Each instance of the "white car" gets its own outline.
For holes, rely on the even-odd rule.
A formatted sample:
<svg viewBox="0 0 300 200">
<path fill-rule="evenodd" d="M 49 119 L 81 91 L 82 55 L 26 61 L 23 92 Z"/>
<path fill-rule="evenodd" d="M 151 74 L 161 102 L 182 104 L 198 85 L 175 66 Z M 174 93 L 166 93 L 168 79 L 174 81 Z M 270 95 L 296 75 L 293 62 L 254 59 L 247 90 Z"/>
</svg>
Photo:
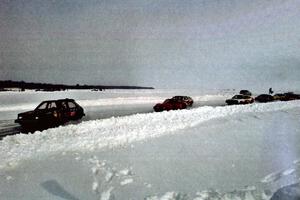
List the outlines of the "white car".
<svg viewBox="0 0 300 200">
<path fill-rule="evenodd" d="M 250 104 L 254 102 L 254 98 L 250 96 L 246 95 L 242 95 L 238 94 L 240 95 L 236 95 L 231 98 L 232 99 L 227 99 L 225 102 L 229 105 L 245 104 Z"/>
</svg>

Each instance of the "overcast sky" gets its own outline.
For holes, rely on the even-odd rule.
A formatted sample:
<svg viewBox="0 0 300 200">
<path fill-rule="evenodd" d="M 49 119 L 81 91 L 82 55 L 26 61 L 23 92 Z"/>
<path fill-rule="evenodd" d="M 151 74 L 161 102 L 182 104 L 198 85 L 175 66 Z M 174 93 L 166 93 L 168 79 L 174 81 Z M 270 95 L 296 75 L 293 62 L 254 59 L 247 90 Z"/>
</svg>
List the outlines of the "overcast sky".
<svg viewBox="0 0 300 200">
<path fill-rule="evenodd" d="M 271 86 L 280 83 L 298 85 L 300 73 L 300 0 L 152 0 L 0 0 L 0 80 L 21 80 L 35 82 L 42 82 L 76 84 L 130 85 L 151 86 L 158 88 L 230 88 L 249 85 L 264 86 Z"/>
</svg>

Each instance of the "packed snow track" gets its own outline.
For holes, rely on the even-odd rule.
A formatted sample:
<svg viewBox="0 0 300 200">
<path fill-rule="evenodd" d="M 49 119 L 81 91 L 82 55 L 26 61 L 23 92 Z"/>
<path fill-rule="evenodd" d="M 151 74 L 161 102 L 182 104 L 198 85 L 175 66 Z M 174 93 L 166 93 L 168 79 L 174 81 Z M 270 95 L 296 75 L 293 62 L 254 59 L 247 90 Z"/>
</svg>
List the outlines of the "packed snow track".
<svg viewBox="0 0 300 200">
<path fill-rule="evenodd" d="M 68 122 L 66 125 L 71 124 L 77 124 L 85 121 L 131 115 L 139 113 L 149 113 L 153 112 L 153 105 L 159 102 L 174 94 L 162 94 L 162 92 L 158 92 L 157 96 L 151 96 L 151 94 L 137 93 L 141 96 L 132 96 L 125 91 L 125 97 L 119 97 L 120 93 L 124 96 L 124 92 L 110 92 L 107 94 L 102 95 L 102 92 L 78 91 L 71 91 L 69 92 L 55 92 L 53 96 L 49 96 L 49 93 L 45 92 L 30 92 L 22 93 L 10 92 L 0 93 L 0 98 L 4 104 L 0 106 L 0 139 L 7 135 L 13 135 L 22 132 L 28 132 L 27 130 L 23 130 L 18 124 L 14 123 L 14 119 L 16 119 L 18 113 L 28 111 L 34 109 L 41 101 L 49 99 L 68 98 L 75 98 L 80 100 L 76 101 L 84 108 L 86 116 L 80 120 Z M 221 95 L 204 95 L 195 97 L 195 102 L 193 107 L 208 106 L 221 106 L 225 105 L 224 100 L 227 96 Z M 16 98 L 12 100 L 12 102 L 10 98 Z"/>
</svg>

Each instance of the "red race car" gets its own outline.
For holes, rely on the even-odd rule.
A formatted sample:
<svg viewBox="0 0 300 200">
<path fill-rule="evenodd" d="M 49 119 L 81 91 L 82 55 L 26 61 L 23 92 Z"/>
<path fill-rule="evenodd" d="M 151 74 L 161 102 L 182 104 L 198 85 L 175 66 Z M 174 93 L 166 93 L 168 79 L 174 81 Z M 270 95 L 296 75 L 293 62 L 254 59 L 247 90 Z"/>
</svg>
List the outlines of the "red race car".
<svg viewBox="0 0 300 200">
<path fill-rule="evenodd" d="M 192 106 L 193 104 L 193 99 L 191 97 L 187 96 L 175 96 L 171 98 L 177 101 L 184 101 L 182 102 L 186 103 L 187 106 Z"/>
<path fill-rule="evenodd" d="M 159 103 L 157 104 L 153 107 L 154 111 L 159 112 L 166 110 L 166 111 L 173 110 L 184 109 L 188 106 L 187 105 L 185 102 L 176 100 L 177 99 L 166 99 L 163 103 Z"/>
</svg>

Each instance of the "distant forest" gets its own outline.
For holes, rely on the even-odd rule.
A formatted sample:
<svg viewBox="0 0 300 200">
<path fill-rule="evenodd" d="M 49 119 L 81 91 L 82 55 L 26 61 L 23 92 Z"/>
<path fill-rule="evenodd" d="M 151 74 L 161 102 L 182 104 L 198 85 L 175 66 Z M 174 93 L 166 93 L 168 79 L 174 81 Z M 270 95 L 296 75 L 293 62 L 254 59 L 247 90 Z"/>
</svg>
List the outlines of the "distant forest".
<svg viewBox="0 0 300 200">
<path fill-rule="evenodd" d="M 26 89 L 38 90 L 45 91 L 61 91 L 69 89 L 89 89 L 97 91 L 97 90 L 101 91 L 107 89 L 154 89 L 153 87 L 149 87 L 131 86 L 114 86 L 94 85 L 82 85 L 78 84 L 74 85 L 54 84 L 44 83 L 35 83 L 29 82 L 29 83 L 22 81 L 13 81 L 9 80 L 1 81 L 0 79 L 0 91 L 4 91 L 14 89 L 16 88 L 20 90 L 20 91 L 24 91 Z"/>
</svg>

